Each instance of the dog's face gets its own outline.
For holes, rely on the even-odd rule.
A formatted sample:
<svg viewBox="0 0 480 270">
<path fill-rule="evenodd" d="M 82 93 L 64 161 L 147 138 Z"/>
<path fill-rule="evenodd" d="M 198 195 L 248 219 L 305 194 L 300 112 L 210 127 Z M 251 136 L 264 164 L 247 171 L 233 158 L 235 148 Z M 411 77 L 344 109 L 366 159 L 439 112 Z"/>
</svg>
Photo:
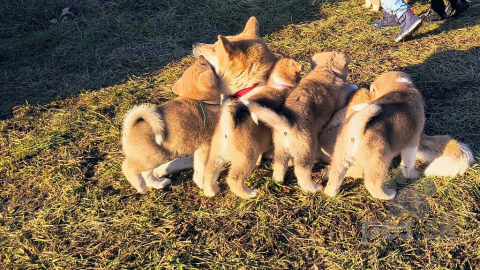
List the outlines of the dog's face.
<svg viewBox="0 0 480 270">
<path fill-rule="evenodd" d="M 400 90 L 413 87 L 413 83 L 409 75 L 403 72 L 396 71 L 392 71 L 383 74 L 376 79 L 370 86 L 370 91 L 371 95 L 373 95 L 375 99 L 377 99 L 386 94 L 393 91 Z"/>
<path fill-rule="evenodd" d="M 258 35 L 258 21 L 252 16 L 247 23 L 244 29 L 240 34 L 233 36 L 226 36 L 219 35 L 217 41 L 213 44 L 195 43 L 193 46 L 193 55 L 198 56 L 203 55 L 206 59 L 213 67 L 215 72 L 219 77 L 226 92 L 231 94 L 244 88 L 251 86 L 256 83 L 266 81 L 269 72 L 277 60 L 266 44 Z"/>
<path fill-rule="evenodd" d="M 229 63 L 228 63 L 230 56 L 239 53 L 239 52 L 234 43 L 241 41 L 250 40 L 255 41 L 253 40 L 259 39 L 258 34 L 258 22 L 255 17 L 251 17 L 247 23 L 243 31 L 239 34 L 235 36 L 228 36 L 226 37 L 219 34 L 218 39 L 214 44 L 196 43 L 193 46 L 193 55 L 198 56 L 203 55 L 209 63 L 211 63 L 218 75 L 223 76 L 221 75 L 225 72 L 224 68 L 229 66 Z M 236 61 L 241 63 L 243 61 Z"/>
<path fill-rule="evenodd" d="M 173 92 L 180 96 L 200 100 L 214 102 L 218 102 L 220 98 L 221 90 L 219 86 L 217 78 L 210 63 L 201 55 L 192 65 L 187 68 L 179 80 L 174 85 L 172 89 Z"/>
<path fill-rule="evenodd" d="M 337 52 L 323 52 L 315 54 L 312 58 L 312 69 L 319 68 L 325 68 L 335 73 L 335 75 L 345 81 L 346 81 L 348 74 L 348 66 L 351 61 L 350 57 L 344 54 Z"/>
<path fill-rule="evenodd" d="M 297 84 L 300 79 L 300 73 L 302 70 L 302 65 L 294 60 L 292 59 L 280 59 L 275 65 L 267 82 L 268 86 L 276 88 L 283 88 L 286 86 L 292 88 Z"/>
</svg>

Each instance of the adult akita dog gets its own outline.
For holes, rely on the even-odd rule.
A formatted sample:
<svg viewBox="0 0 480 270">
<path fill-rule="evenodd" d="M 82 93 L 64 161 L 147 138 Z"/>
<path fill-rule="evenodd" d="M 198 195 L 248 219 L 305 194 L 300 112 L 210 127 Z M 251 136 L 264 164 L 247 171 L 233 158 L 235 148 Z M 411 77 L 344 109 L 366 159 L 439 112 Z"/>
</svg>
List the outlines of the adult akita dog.
<svg viewBox="0 0 480 270">
<path fill-rule="evenodd" d="M 242 91 L 246 92 L 266 82 L 278 58 L 269 50 L 266 44 L 259 36 L 259 31 L 258 22 L 255 17 L 251 17 L 246 24 L 244 29 L 240 34 L 233 36 L 225 36 L 219 35 L 217 41 L 213 44 L 197 43 L 193 44 L 193 54 L 197 56 L 201 55 L 205 57 L 209 63 L 213 66 L 215 71 L 219 78 L 222 87 L 227 95 L 236 93 Z"/>
</svg>

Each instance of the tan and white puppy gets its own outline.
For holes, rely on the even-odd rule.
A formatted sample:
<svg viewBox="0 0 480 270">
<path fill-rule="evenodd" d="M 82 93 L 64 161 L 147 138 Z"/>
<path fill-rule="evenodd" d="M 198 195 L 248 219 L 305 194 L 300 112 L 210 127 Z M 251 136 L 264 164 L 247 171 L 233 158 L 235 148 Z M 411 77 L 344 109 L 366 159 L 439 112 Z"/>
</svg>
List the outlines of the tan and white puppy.
<svg viewBox="0 0 480 270">
<path fill-rule="evenodd" d="M 281 59 L 276 63 L 266 84 L 258 86 L 241 96 L 237 96 L 234 100 L 230 99 L 224 106 L 220 120 L 213 136 L 211 150 L 205 170 L 204 190 L 205 196 L 215 196 L 220 190 L 217 181 L 220 171 L 224 164 L 229 161 L 231 165 L 227 178 L 227 183 L 234 194 L 242 198 L 254 198 L 258 192 L 245 186 L 245 181 L 252 171 L 263 154 L 272 148 L 272 138 L 271 129 L 262 123 L 256 123 L 251 119 L 249 110 L 237 100 L 251 100 L 275 110 L 281 107 L 290 91 L 297 83 L 300 78 L 301 64 L 291 59 Z"/>
<path fill-rule="evenodd" d="M 342 126 L 335 145 L 333 157 L 325 190 L 325 194 L 329 196 L 336 195 L 348 168 L 353 164 L 358 164 L 364 168 L 364 175 L 366 188 L 374 198 L 387 200 L 393 199 L 396 194 L 395 190 L 385 188 L 383 184 L 390 164 L 394 157 L 400 154 L 402 159 L 401 167 L 404 177 L 411 179 L 418 178 L 419 172 L 414 168 L 416 155 L 425 121 L 423 100 L 420 93 L 415 87 L 409 76 L 402 72 L 387 72 L 376 79 L 370 87 L 370 93 L 375 96 L 375 100 L 348 118 Z M 372 118 L 368 121 L 363 123 L 357 119 L 357 115 L 361 116 L 363 114 L 367 114 L 367 119 Z"/>
<path fill-rule="evenodd" d="M 123 122 L 123 130 L 122 145 L 125 156 L 122 169 L 129 182 L 141 193 L 146 192 L 148 187 L 163 188 L 171 183 L 170 179 L 155 177 L 153 170 L 160 165 L 171 159 L 190 155 L 194 155 L 194 182 L 203 189 L 203 172 L 210 146 L 210 142 L 221 112 L 221 106 L 208 104 L 198 100 L 183 97 L 179 97 L 157 107 L 152 107 L 145 105 L 136 106 L 128 112 Z M 183 88 L 188 88 L 190 93 L 196 97 L 205 97 L 211 102 L 220 101 L 221 89 L 211 65 L 201 56 L 193 65 L 188 68 L 174 86 L 173 91 L 177 93 L 184 91 Z M 164 170 L 169 171 L 174 171 L 173 167 Z"/>
<path fill-rule="evenodd" d="M 423 163 L 429 164 L 423 174 L 428 176 L 432 175 L 439 176 L 454 176 L 463 174 L 473 163 L 473 155 L 469 147 L 463 143 L 456 140 L 447 135 L 438 135 L 430 136 L 422 133 L 418 150 L 416 154 L 416 158 Z M 329 123 L 322 132 L 320 137 L 321 151 L 322 155 L 321 157 L 324 162 L 330 162 L 332 157 L 335 143 L 342 124 L 348 118 L 355 112 L 354 108 L 361 109 L 355 105 L 373 102 L 377 97 L 366 88 L 362 88 L 352 94 L 349 99 L 347 106 L 337 112 Z M 347 171 L 345 177 L 363 178 L 363 167 L 357 164 L 353 164 Z M 357 119 L 362 123 L 370 119 Z M 369 114 L 361 114 L 365 117 Z"/>
<path fill-rule="evenodd" d="M 318 145 L 318 137 L 324 126 L 328 123 L 335 112 L 345 106 L 348 93 L 346 82 L 350 60 L 348 56 L 335 52 L 324 52 L 312 56 L 312 71 L 308 73 L 292 91 L 286 100 L 284 106 L 277 111 L 271 109 L 254 102 L 245 102 L 252 114 L 252 118 L 256 118 L 274 129 L 274 151 L 273 178 L 278 182 L 283 183 L 289 159 L 293 158 L 295 174 L 302 189 L 308 192 L 315 192 L 323 187 L 312 181 L 311 172 L 316 160 Z"/>
</svg>

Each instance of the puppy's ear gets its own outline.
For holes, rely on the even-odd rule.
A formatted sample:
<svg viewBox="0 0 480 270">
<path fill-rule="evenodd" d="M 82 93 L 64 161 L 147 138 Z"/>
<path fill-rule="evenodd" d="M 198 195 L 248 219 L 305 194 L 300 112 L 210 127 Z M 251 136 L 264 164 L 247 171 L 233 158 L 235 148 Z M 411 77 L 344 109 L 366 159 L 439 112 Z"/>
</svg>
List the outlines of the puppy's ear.
<svg viewBox="0 0 480 270">
<path fill-rule="evenodd" d="M 247 22 L 243 31 L 241 34 L 246 36 L 259 37 L 259 29 L 258 22 L 256 18 L 252 16 Z"/>
<path fill-rule="evenodd" d="M 346 65 L 350 64 L 351 60 L 351 58 L 349 56 L 342 53 L 340 53 L 336 52 L 335 54 L 335 58 L 339 60 L 340 62 L 341 60 L 342 65 Z"/>
<path fill-rule="evenodd" d="M 173 85 L 172 90 L 173 92 L 178 95 L 181 96 L 183 93 L 182 88 L 183 90 L 182 83 L 182 78 L 181 78 Z"/>
<path fill-rule="evenodd" d="M 208 70 L 203 72 L 199 75 L 197 85 L 200 86 L 201 89 L 207 91 L 211 89 L 216 86 L 216 80 L 215 75 L 212 70 Z"/>
<path fill-rule="evenodd" d="M 218 41 L 220 45 L 224 50 L 227 55 L 231 55 L 234 54 L 235 50 L 235 47 L 232 42 L 231 43 L 228 39 L 221 35 L 218 36 Z"/>
<path fill-rule="evenodd" d="M 285 85 L 286 86 L 292 87 L 299 81 L 300 77 L 300 72 L 302 69 L 302 65 L 294 60 L 292 59 L 280 59 L 276 64 L 267 82 L 269 86 L 279 89 L 283 89 Z"/>
<path fill-rule="evenodd" d="M 303 69 L 303 65 L 300 63 L 292 59 L 289 59 L 289 64 L 291 69 L 296 73 L 300 73 Z"/>
<path fill-rule="evenodd" d="M 208 62 L 203 55 L 200 55 L 196 62 L 195 63 L 196 65 L 200 67 L 204 67 L 210 64 Z"/>
<path fill-rule="evenodd" d="M 370 86 L 370 91 L 371 95 L 375 96 L 377 92 L 377 87 L 375 82 L 373 82 Z"/>
</svg>

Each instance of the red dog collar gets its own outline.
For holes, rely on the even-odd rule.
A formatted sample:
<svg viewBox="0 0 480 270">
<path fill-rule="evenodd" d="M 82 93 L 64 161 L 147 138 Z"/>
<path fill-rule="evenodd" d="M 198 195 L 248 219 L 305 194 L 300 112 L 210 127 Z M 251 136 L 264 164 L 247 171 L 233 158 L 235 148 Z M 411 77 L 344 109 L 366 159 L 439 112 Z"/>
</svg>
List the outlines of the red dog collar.
<svg viewBox="0 0 480 270">
<path fill-rule="evenodd" d="M 230 96 L 234 98 L 239 98 L 245 95 L 258 86 L 261 83 L 255 83 L 253 86 L 243 89 L 239 91 L 232 95 Z"/>
</svg>

